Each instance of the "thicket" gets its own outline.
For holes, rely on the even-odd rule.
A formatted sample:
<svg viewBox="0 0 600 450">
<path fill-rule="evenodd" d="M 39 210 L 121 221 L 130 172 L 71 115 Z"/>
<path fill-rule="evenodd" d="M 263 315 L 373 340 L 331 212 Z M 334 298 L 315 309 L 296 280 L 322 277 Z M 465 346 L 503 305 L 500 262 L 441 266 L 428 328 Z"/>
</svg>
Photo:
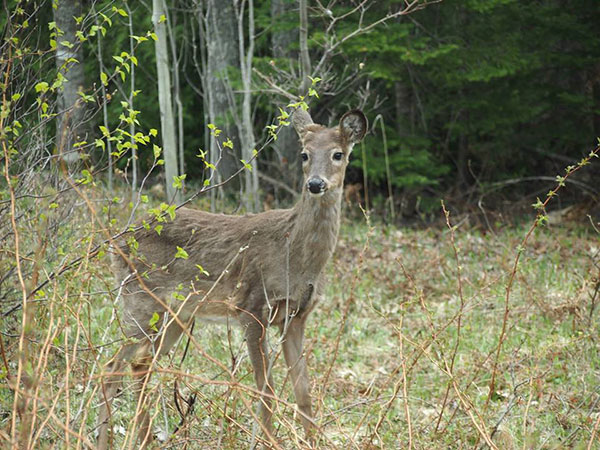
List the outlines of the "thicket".
<svg viewBox="0 0 600 450">
<path fill-rule="evenodd" d="M 526 253 L 527 241 L 548 219 L 548 208 L 586 202 L 586 211 L 598 203 L 598 164 L 593 164 L 600 127 L 600 41 L 595 38 L 600 12 L 595 1 L 446 0 L 441 2 L 369 1 L 225 1 L 9 1 L 3 3 L 1 16 L 0 209 L 1 395 L 0 441 L 15 445 L 92 446 L 96 384 L 103 363 L 122 339 L 107 255 L 111 239 L 137 222 L 144 212 L 171 217 L 178 202 L 191 197 L 196 206 L 218 210 L 257 210 L 289 204 L 300 189 L 296 138 L 286 125 L 291 109 L 308 105 L 316 121 L 329 124 L 349 108 L 362 107 L 372 123 L 365 143 L 355 149 L 348 179 L 348 199 L 391 222 L 441 216 L 440 198 L 450 210 L 478 210 L 495 242 L 482 245 L 485 234 L 470 242 L 454 241 L 454 224 L 441 236 L 451 251 L 434 250 L 426 232 L 405 243 L 409 247 L 424 238 L 429 249 L 427 279 L 420 277 L 419 259 L 406 269 L 398 252 L 386 261 L 394 273 L 373 274 L 383 250 L 370 251 L 370 241 L 356 238 L 349 224 L 338 260 L 360 265 L 351 273 L 331 272 L 343 281 L 329 288 L 335 307 L 317 322 L 329 339 L 312 338 L 319 375 L 315 384 L 324 426 L 327 445 L 414 445 L 432 438 L 441 444 L 494 445 L 501 434 L 524 446 L 581 442 L 592 447 L 599 429 L 598 393 L 588 385 L 598 371 L 593 344 L 597 338 L 598 259 L 597 230 L 559 234 L 574 245 L 573 252 L 560 248 L 545 259 L 543 249 L 552 245 L 540 237 L 542 251 Z M 249 443 L 251 432 L 235 418 L 252 419 L 240 396 L 252 397 L 240 384 L 220 391 L 218 370 L 202 381 L 210 387 L 202 401 L 210 419 L 181 411 L 161 389 L 176 379 L 184 384 L 184 394 L 202 395 L 190 372 L 178 368 L 162 372 L 156 385 L 165 434 L 181 428 L 182 434 L 160 438 L 192 442 L 200 435 L 211 445 Z M 382 361 L 383 380 L 373 373 L 372 383 L 351 372 L 328 376 L 340 359 L 332 353 L 347 333 L 358 335 L 341 358 L 346 366 L 355 363 L 352 346 L 370 345 L 351 318 L 362 305 L 381 335 L 399 337 L 391 349 L 400 359 Z M 491 211 L 534 205 L 534 224 L 522 242 L 505 229 Z M 546 435 L 527 419 L 531 410 L 545 427 L 554 420 L 542 414 L 544 394 L 570 405 L 557 416 L 560 429 Z M 172 123 L 166 127 L 159 85 L 167 67 Z M 472 327 L 486 327 L 491 303 L 499 312 L 480 350 Z M 291 442 L 302 443 L 287 409 L 279 429 Z M 515 337 L 522 322 L 549 332 L 555 342 L 536 336 Z M 236 362 L 243 358 L 235 340 L 222 347 L 220 357 Z M 584 384 L 572 400 L 562 389 L 543 388 L 553 383 Z M 127 412 L 120 411 L 116 433 L 131 441 Z M 230 336 L 216 331 L 201 344 L 216 348 Z M 463 261 L 495 274 L 478 279 L 478 271 L 462 272 Z M 157 42 L 167 43 L 168 65 L 157 57 Z M 577 351 L 576 371 L 568 375 L 569 350 Z M 445 284 L 431 283 L 442 260 Z M 520 255 L 526 255 L 526 274 L 519 276 Z M 532 356 L 537 341 L 545 344 L 540 358 Z M 448 302 L 450 312 L 434 298 L 438 293 Z M 205 361 L 194 361 L 191 368 L 206 370 Z M 561 298 L 556 307 L 542 292 Z M 477 259 L 476 254 L 491 251 L 491 259 Z M 359 379 L 352 388 L 343 384 L 347 379 Z M 359 229 L 372 240 L 373 228 Z M 335 293 L 352 285 L 347 296 Z M 418 344 L 425 333 L 429 347 Z M 463 260 L 460 247 L 471 249 Z M 176 174 L 167 178 L 165 164 Z M 556 270 L 563 265 L 573 277 Z M 521 308 L 512 316 L 513 301 Z M 539 261 L 545 273 L 534 271 Z M 425 382 L 436 388 L 420 390 Z M 370 265 L 369 277 L 360 271 Z"/>
</svg>

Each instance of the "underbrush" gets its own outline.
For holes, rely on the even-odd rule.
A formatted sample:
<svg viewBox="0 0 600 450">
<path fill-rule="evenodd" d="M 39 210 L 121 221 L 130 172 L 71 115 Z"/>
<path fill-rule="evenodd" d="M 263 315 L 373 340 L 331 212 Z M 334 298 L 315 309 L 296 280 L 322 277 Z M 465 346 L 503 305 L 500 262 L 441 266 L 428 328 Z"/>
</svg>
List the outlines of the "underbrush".
<svg viewBox="0 0 600 450">
<path fill-rule="evenodd" d="M 470 448 L 492 446 L 499 448 L 593 448 L 600 415 L 598 335 L 599 237 L 593 226 L 537 227 L 525 247 L 520 247 L 528 229 L 513 226 L 483 233 L 450 225 L 419 230 L 395 228 L 359 220 L 344 222 L 336 252 L 328 267 L 326 292 L 308 323 L 306 344 L 318 430 L 316 448 Z M 19 285 L 13 286 L 14 305 L 8 304 L 1 330 L 4 383 L 0 393 L 0 438 L 8 442 L 12 433 L 29 434 L 32 448 L 93 448 L 99 381 L 105 363 L 123 342 L 117 297 L 105 245 L 95 246 L 115 230 L 103 228 L 102 224 L 127 220 L 129 210 L 122 198 L 87 201 L 87 214 L 73 214 L 75 203 L 61 213 L 62 206 L 30 200 L 29 208 L 47 212 L 43 225 L 57 234 L 42 249 L 36 220 L 20 227 L 22 248 L 34 249 L 25 258 L 26 289 L 32 290 L 32 276 L 37 282 L 26 333 L 21 333 L 22 311 L 18 306 Z M 241 334 L 237 327 L 196 323 L 192 345 L 184 338 L 169 356 L 156 362 L 148 389 L 153 400 L 153 429 L 160 448 L 245 448 L 261 439 L 255 421 L 256 400 L 253 377 Z M 269 338 L 276 360 L 273 372 L 279 400 L 275 406 L 275 429 L 282 448 L 306 447 L 275 331 Z M 114 448 L 135 448 L 133 423 L 137 408 L 128 376 L 112 408 Z M 25 407 L 12 399 L 20 354 L 25 359 L 19 379 L 33 394 Z M 517 271 L 513 262 L 520 251 Z M 67 263 L 81 257 L 73 267 Z"/>
</svg>

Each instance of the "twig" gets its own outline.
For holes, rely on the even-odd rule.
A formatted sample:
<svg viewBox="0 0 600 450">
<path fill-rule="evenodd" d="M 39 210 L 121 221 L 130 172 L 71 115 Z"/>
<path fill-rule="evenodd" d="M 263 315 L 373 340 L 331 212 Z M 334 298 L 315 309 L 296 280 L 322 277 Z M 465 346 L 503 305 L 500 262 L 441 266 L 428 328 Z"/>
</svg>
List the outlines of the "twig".
<svg viewBox="0 0 600 450">
<path fill-rule="evenodd" d="M 566 180 L 585 165 L 589 164 L 592 158 L 597 157 L 600 151 L 600 145 L 593 150 L 575 166 L 568 166 L 565 176 L 558 176 L 556 179 L 558 182 L 557 186 L 548 193 L 544 202 L 538 201 L 534 206 L 539 210 L 535 220 L 520 244 L 517 248 L 517 252 L 506 288 L 504 312 L 501 331 L 498 340 L 489 387 L 488 395 L 485 404 L 486 409 L 495 391 L 495 387 L 501 350 L 506 337 L 510 311 L 510 296 L 514 282 L 518 269 L 520 258 L 529 239 L 533 232 L 545 218 L 545 208 L 551 200 L 565 184 Z"/>
</svg>

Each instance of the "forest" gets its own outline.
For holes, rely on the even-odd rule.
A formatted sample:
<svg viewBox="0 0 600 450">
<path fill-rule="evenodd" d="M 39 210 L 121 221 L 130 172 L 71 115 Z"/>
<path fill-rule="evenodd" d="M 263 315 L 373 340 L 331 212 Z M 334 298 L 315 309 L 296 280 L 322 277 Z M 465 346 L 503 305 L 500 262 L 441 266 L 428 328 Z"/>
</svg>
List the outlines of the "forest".
<svg viewBox="0 0 600 450">
<path fill-rule="evenodd" d="M 600 7 L 592 0 L 12 0 L 2 2 L 0 17 L 0 448 L 286 448 L 393 448 L 592 449 L 600 446 L 600 321 L 596 307 L 600 294 Z M 268 217 L 285 217 L 314 194 L 310 177 L 317 150 L 306 136 L 322 130 L 311 122 L 336 130 L 344 165 L 322 183 L 339 180 L 337 244 L 318 279 L 319 300 L 306 323 L 297 370 L 288 360 L 287 328 L 263 327 L 263 365 L 274 391 L 262 389 L 248 334 L 233 326 L 192 320 L 170 352 L 154 349 L 146 374 L 124 367 L 123 381 L 111 404 L 107 398 L 120 350 L 141 341 L 127 333 L 122 309 L 131 292 L 115 271 L 115 258 L 123 257 L 148 295 L 163 304 L 145 285 L 153 271 L 192 267 L 194 276 L 170 274 L 175 287 L 170 302 L 183 305 L 204 281 L 212 283 L 205 296 L 221 287 L 254 250 L 229 216 L 271 227 Z M 206 228 L 193 229 L 187 242 L 198 241 L 197 253 L 171 236 L 189 208 L 217 214 Z M 151 310 L 141 325 L 153 347 L 177 317 L 168 306 L 164 315 Z M 264 260 L 282 258 L 289 303 L 292 253 L 304 251 L 281 232 L 286 244 L 274 255 L 269 240 L 261 241 Z M 170 245 L 169 262 L 154 263 L 140 235 Z M 298 382 L 307 371 L 313 408 L 308 418 Z M 199 258 L 219 246 L 220 264 Z M 255 278 L 269 304 L 267 280 Z M 265 409 L 272 409 L 273 429 L 262 419 Z M 319 236 L 304 236 L 306 248 L 319 243 Z M 225 254 L 224 245 L 232 242 L 240 248 Z"/>
</svg>

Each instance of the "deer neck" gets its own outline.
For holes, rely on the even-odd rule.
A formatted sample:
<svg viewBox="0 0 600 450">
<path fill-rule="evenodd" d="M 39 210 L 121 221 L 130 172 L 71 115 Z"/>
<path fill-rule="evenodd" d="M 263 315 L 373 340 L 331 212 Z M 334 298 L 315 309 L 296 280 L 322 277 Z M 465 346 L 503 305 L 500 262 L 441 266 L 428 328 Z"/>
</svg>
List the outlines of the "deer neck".
<svg viewBox="0 0 600 450">
<path fill-rule="evenodd" d="M 319 274 L 334 250 L 337 240 L 340 223 L 340 215 L 342 191 L 338 189 L 328 191 L 320 197 L 311 196 L 308 192 L 304 191 L 300 200 L 293 209 L 294 223 L 290 237 L 290 248 L 292 258 L 300 258 L 304 261 L 302 267 L 310 267 Z"/>
</svg>

